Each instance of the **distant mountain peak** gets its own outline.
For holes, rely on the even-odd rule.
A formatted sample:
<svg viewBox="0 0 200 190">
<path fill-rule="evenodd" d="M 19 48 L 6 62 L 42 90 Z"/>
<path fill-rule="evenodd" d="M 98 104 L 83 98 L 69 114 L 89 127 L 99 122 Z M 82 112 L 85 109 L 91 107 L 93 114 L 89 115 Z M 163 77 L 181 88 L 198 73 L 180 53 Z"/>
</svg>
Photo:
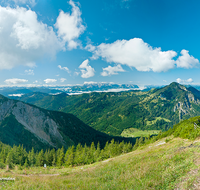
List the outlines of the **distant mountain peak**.
<svg viewBox="0 0 200 190">
<path fill-rule="evenodd" d="M 67 93 L 63 92 L 56 95 L 56 96 L 61 98 L 64 97 L 69 96 Z"/>
</svg>

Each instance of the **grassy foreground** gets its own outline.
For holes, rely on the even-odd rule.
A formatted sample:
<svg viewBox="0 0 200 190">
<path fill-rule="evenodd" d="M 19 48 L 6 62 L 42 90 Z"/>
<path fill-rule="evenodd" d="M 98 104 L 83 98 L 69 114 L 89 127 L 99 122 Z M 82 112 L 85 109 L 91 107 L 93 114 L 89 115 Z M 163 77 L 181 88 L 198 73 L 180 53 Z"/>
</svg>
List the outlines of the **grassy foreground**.
<svg viewBox="0 0 200 190">
<path fill-rule="evenodd" d="M 16 168 L 10 171 L 0 170 L 0 178 L 5 177 L 11 177 L 15 178 L 15 181 L 0 181 L 0 185 L 1 189 L 78 189 L 135 189 L 182 189 L 198 189 L 200 186 L 200 162 L 200 139 L 193 141 L 178 138 L 170 139 L 168 136 L 168 139 L 162 139 L 152 144 L 144 146 L 130 153 L 126 154 L 100 162 L 94 164 L 76 167 L 64 168 L 59 169 L 57 168 L 34 168 L 26 169 L 26 176 L 25 174 L 25 170 L 19 170 Z"/>
</svg>

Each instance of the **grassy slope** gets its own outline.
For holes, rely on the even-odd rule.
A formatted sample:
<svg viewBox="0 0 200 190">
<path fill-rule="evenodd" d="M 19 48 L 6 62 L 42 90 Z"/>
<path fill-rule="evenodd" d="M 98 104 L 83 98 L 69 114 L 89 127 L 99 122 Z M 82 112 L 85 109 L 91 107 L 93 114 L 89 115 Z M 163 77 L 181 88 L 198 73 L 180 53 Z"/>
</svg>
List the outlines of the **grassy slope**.
<svg viewBox="0 0 200 190">
<path fill-rule="evenodd" d="M 121 135 L 121 136 L 126 137 L 142 137 L 140 136 L 144 137 L 148 137 L 150 135 L 156 135 L 161 131 L 157 130 L 141 130 L 134 128 L 127 128 L 129 129 L 124 129 Z"/>
<path fill-rule="evenodd" d="M 23 175 L 24 170 L 14 170 L 11 172 L 7 172 L 1 170 L 0 175 L 3 177 L 14 177 L 17 179 L 13 182 L 0 182 L 0 185 L 6 189 L 146 189 L 173 189 L 177 188 L 182 189 L 192 189 L 196 186 L 198 186 L 198 181 L 200 172 L 200 161 L 199 157 L 200 153 L 200 140 L 193 141 L 176 138 L 164 144 L 165 139 L 162 139 L 154 143 L 138 149 L 128 154 L 126 154 L 101 162 L 90 165 L 71 168 L 54 169 L 32 168 L 27 170 L 27 176 Z"/>
</svg>

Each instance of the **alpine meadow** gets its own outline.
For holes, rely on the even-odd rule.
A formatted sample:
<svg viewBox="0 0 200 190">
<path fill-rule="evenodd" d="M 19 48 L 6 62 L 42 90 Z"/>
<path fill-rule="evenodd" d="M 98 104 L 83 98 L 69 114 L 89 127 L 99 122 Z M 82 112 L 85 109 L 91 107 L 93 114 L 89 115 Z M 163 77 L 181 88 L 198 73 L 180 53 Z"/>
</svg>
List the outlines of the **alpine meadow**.
<svg viewBox="0 0 200 190">
<path fill-rule="evenodd" d="M 11 190 L 19 189 L 30 190 L 64 190 L 68 189 L 81 190 L 188 190 L 200 190 L 200 56 L 199 52 L 200 30 L 200 1 L 174 0 L 165 1 L 161 0 L 95 0 L 56 0 L 0 0 L 0 189 Z"/>
</svg>

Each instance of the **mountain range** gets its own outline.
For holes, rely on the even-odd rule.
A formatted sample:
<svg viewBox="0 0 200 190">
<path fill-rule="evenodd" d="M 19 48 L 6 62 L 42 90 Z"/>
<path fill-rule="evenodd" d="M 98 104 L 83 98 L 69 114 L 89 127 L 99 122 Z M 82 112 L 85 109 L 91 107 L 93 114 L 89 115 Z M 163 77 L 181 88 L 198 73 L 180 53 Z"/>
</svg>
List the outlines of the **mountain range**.
<svg viewBox="0 0 200 190">
<path fill-rule="evenodd" d="M 128 139 L 109 136 L 105 134 L 95 130 L 84 123 L 72 114 L 55 111 L 46 110 L 17 100 L 12 100 L 0 95 L 0 141 L 11 146 L 16 145 L 23 145 L 29 151 L 32 147 L 36 150 L 51 148 L 58 148 L 62 147 L 62 146 L 66 148 L 73 145 L 77 145 L 78 143 L 90 145 L 93 141 L 96 145 L 99 141 L 103 147 L 107 141 L 109 141 L 113 138 L 120 141 L 124 140 L 128 140 Z M 129 141 L 135 142 L 134 141 L 133 137 Z"/>
<path fill-rule="evenodd" d="M 19 100 L 36 105 L 45 109 L 60 111 L 67 113 L 71 113 L 90 126 L 99 131 L 112 135 L 121 135 L 124 129 L 131 128 L 135 128 L 145 130 L 154 129 L 163 131 L 167 130 L 175 124 L 180 122 L 181 120 L 200 115 L 200 92 L 196 89 L 190 86 L 186 87 L 178 83 L 173 82 L 171 84 L 161 88 L 155 88 L 148 91 L 134 90 L 119 92 L 96 92 L 71 96 L 65 93 L 62 93 L 58 95 L 52 95 L 41 93 L 30 93 L 18 98 Z"/>
<path fill-rule="evenodd" d="M 138 89 L 140 88 L 136 85 L 132 84 L 122 84 L 106 83 L 102 82 L 100 83 L 90 82 L 86 82 L 82 85 L 73 85 L 53 86 L 47 86 L 27 87 L 19 87 L 15 86 L 11 87 L 1 87 L 0 90 L 0 94 L 1 94 L 7 97 L 19 97 L 28 93 L 35 92 L 40 92 L 50 94 L 58 94 L 63 92 L 71 94 L 79 94 L 99 91 L 109 92 L 107 91 L 112 91 L 116 92 L 121 91 L 126 91 L 132 89 Z"/>
</svg>

